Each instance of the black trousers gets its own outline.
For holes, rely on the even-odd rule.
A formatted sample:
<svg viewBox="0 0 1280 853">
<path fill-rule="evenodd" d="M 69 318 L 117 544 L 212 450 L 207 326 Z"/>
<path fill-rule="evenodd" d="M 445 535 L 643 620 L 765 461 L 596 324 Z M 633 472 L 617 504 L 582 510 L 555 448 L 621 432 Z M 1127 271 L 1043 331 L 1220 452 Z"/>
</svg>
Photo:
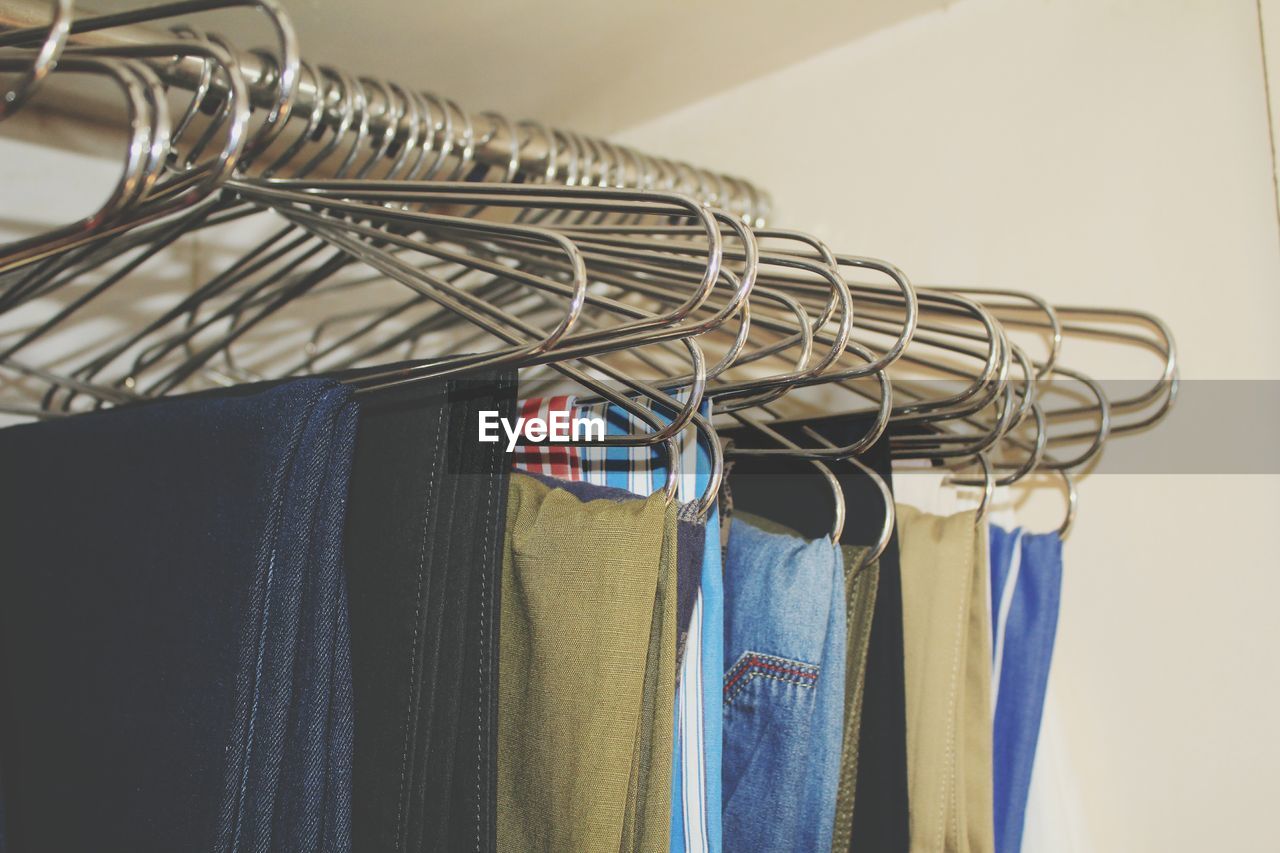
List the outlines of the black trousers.
<svg viewBox="0 0 1280 853">
<path fill-rule="evenodd" d="M 478 411 L 487 410 L 514 417 L 516 378 L 514 371 L 481 377 L 401 386 L 362 397 L 346 529 L 345 558 L 351 607 L 355 702 L 354 833 L 356 851 L 492 851 L 495 847 L 497 650 L 502 538 L 511 458 L 500 445 L 478 442 Z"/>
</svg>

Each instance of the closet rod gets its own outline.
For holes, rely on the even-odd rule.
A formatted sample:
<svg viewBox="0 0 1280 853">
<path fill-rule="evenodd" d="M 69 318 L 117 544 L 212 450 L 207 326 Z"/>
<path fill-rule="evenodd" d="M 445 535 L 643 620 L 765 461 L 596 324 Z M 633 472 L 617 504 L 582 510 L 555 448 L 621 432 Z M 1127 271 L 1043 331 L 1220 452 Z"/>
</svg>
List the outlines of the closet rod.
<svg viewBox="0 0 1280 853">
<path fill-rule="evenodd" d="M 121 111 L 89 95 L 53 85 L 57 97 L 44 99 L 57 113 L 78 121 L 119 126 L 122 118 Z M 128 24 L 71 35 L 70 44 L 108 48 L 113 47 L 173 42 L 173 35 L 147 25 Z M 255 107 L 269 109 L 276 101 L 273 63 L 242 48 L 234 53 Z M 770 206 L 769 194 L 742 178 L 713 173 L 662 157 L 641 153 L 643 157 L 662 164 L 671 175 L 706 177 L 711 179 L 710 183 L 742 188 L 757 201 L 753 224 L 760 226 Z M 52 13 L 48 0 L 0 0 L 0 32 L 31 27 L 47 27 Z M 170 59 L 151 61 L 151 65 L 167 84 L 192 92 L 201 82 L 203 65 L 198 58 L 187 57 L 176 62 Z M 302 74 L 293 109 L 295 115 L 307 116 L 322 97 L 327 114 L 336 118 L 339 107 L 336 96 L 325 98 L 307 76 Z M 474 161 L 498 169 L 506 169 L 511 159 L 511 143 L 496 133 L 489 140 L 476 143 Z M 530 177 L 545 170 L 548 147 L 541 134 L 536 134 L 520 146 L 519 169 Z M 369 91 L 370 129 L 375 135 L 386 131 L 390 110 L 381 91 Z M 678 188 L 708 203 L 724 202 L 710 190 L 695 189 L 687 185 Z M 470 117 L 477 128 L 484 130 L 497 124 L 489 113 Z M 184 4 L 192 14 L 204 11 L 199 0 Z M 397 133 L 409 133 L 406 119 L 397 118 Z M 76 8 L 77 18 L 95 17 L 97 13 Z M 626 179 L 627 188 L 642 188 L 629 174 Z M 575 137 L 594 144 L 601 140 L 574 133 Z M 604 143 L 615 151 L 620 146 Z M 487 134 L 477 132 L 478 141 Z M 401 86 L 408 91 L 417 87 Z"/>
</svg>

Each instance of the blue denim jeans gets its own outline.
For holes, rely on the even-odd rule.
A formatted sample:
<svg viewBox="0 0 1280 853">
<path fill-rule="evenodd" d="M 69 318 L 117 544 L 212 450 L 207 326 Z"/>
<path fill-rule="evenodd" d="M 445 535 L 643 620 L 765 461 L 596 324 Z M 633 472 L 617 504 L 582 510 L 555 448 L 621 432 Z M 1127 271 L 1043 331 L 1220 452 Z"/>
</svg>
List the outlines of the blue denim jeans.
<svg viewBox="0 0 1280 853">
<path fill-rule="evenodd" d="M 842 558 L 839 549 L 826 539 L 811 541 L 759 529 L 740 519 L 732 520 L 725 569 L 725 674 L 724 678 L 723 811 L 724 848 L 735 852 L 830 851 L 842 744 L 845 650 L 845 613 Z"/>
<path fill-rule="evenodd" d="M 906 853 L 910 848 L 909 828 L 902 586 L 897 531 L 879 560 L 879 577 L 871 629 L 859 730 L 854 809 L 849 832 L 851 850 L 881 853 Z M 820 536 L 830 523 L 830 498 L 822 495 L 822 485 L 814 486 L 812 466 L 805 460 L 767 456 L 739 458 L 734 462 L 732 492 L 734 505 L 809 536 Z M 860 439 L 871 425 L 869 412 L 771 424 L 775 430 L 796 441 L 804 440 L 803 428 L 811 428 L 837 444 L 844 446 Z M 883 499 L 869 477 L 851 466 L 834 467 L 848 506 L 881 507 Z M 842 545 L 867 545 L 877 540 L 883 518 L 882 511 L 849 513 L 841 535 Z M 860 457 L 893 489 L 893 480 L 889 436 L 884 435 Z M 750 427 L 722 430 L 720 434 L 740 447 L 775 447 L 776 441 Z"/>
</svg>

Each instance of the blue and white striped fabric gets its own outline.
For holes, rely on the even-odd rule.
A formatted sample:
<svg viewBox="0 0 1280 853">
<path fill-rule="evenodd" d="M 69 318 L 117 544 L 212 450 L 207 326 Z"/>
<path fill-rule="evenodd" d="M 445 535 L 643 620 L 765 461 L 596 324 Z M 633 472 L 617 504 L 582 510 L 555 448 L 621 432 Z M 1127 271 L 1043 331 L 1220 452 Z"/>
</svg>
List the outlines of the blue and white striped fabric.
<svg viewBox="0 0 1280 853">
<path fill-rule="evenodd" d="M 1062 542 L 1058 534 L 1027 534 L 1020 527 L 1012 531 L 990 525 L 991 608 L 993 635 L 993 731 L 994 817 L 996 853 L 1020 853 L 1022 836 L 1057 624 L 1062 580 Z"/>
<path fill-rule="evenodd" d="M 695 602 L 677 689 L 673 763 L 672 820 L 670 850 L 674 853 L 718 853 L 722 850 L 721 817 L 721 767 L 722 721 L 720 693 L 724 638 L 723 579 L 720 563 L 720 537 L 717 511 L 713 509 L 707 520 L 706 541 L 699 594 Z M 667 459 L 664 448 L 588 446 L 581 448 L 582 477 L 588 482 L 627 490 L 639 495 L 650 495 L 666 483 Z M 682 503 L 697 500 L 710 482 L 711 458 L 707 448 L 699 446 L 691 427 L 678 438 L 680 475 L 677 496 Z M 602 404 L 580 408 L 579 415 L 605 418 L 608 434 L 615 435 L 646 431 L 648 427 L 634 421 L 631 415 L 617 406 Z"/>
</svg>

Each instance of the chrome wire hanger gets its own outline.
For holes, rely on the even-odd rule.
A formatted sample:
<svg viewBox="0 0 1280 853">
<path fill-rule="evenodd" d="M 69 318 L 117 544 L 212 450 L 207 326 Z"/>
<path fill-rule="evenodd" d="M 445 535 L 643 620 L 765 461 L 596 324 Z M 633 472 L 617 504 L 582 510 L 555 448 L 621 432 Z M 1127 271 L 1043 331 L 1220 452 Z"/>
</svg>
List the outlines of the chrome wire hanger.
<svg viewBox="0 0 1280 853">
<path fill-rule="evenodd" d="M 0 0 L 0 66 L 19 77 L 0 105 L 0 122 L 38 101 L 47 82 L 61 73 L 111 80 L 127 112 L 127 142 L 116 187 L 94 213 L 77 222 L 0 247 L 0 316 L 12 317 L 52 300 L 57 308 L 0 337 L 0 368 L 39 392 L 39 405 L 0 407 L 47 417 L 223 383 L 323 372 L 353 384 L 359 392 L 507 367 L 536 383 L 563 382 L 624 410 L 637 429 L 605 444 L 655 447 L 668 458 L 664 492 L 673 499 L 679 470 L 676 439 L 686 429 L 713 457 L 711 484 L 697 501 L 703 513 L 713 506 L 724 466 L 713 418 L 749 424 L 774 440 L 775 448 L 730 448 L 729 456 L 784 455 L 812 461 L 831 482 L 830 465 L 846 460 L 873 477 L 887 503 L 885 528 L 864 564 L 882 553 L 894 524 L 887 486 L 856 457 L 886 436 L 894 458 L 927 460 L 956 469 L 953 483 L 982 487 L 981 520 L 997 487 L 1021 482 L 1039 471 L 1057 472 L 1068 488 L 1067 532 L 1077 512 L 1076 473 L 1095 465 L 1110 437 L 1149 430 L 1167 414 L 1179 390 L 1175 349 L 1169 328 L 1148 313 L 1108 308 L 1054 306 L 1029 292 L 970 287 L 915 287 L 895 264 L 840 252 L 804 232 L 766 227 L 770 197 L 749 182 L 539 123 L 465 111 L 449 98 L 303 61 L 289 20 L 274 0 L 182 0 L 118 14 L 76 18 L 69 1 Z M 106 311 L 106 298 L 141 281 L 167 249 L 189 235 L 222 232 L 254 233 L 254 241 L 186 294 L 139 313 L 116 339 L 48 366 L 34 356 L 42 342 Z M 1068 362 L 1073 347 L 1085 340 L 1152 353 L 1158 376 L 1132 394 L 1116 395 Z M 769 425 L 804 417 L 835 393 L 869 416 L 864 434 L 840 448 L 805 426 L 806 447 Z M 176 19 L 235 6 L 264 13 L 275 49 L 247 52 Z M 304 344 L 282 355 L 279 341 L 300 331 Z M 836 539 L 845 513 L 837 486 Z M 142 28 L 160 22 L 171 25 L 168 34 Z M 977 464 L 981 479 L 961 471 Z"/>
</svg>

